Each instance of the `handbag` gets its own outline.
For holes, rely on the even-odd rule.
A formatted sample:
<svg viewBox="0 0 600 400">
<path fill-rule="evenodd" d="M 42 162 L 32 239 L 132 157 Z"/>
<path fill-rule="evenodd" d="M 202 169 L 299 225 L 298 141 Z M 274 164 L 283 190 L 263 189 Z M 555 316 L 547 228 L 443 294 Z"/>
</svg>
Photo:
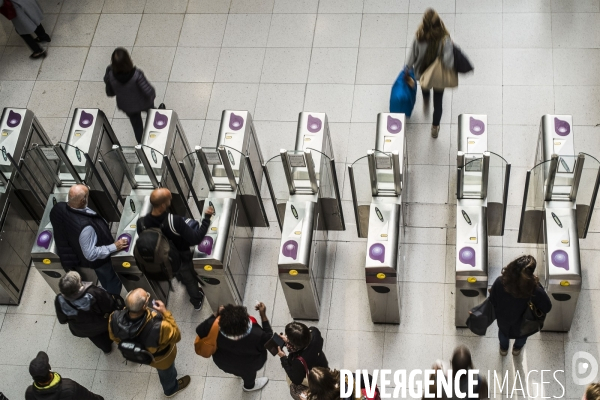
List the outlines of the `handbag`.
<svg viewBox="0 0 600 400">
<path fill-rule="evenodd" d="M 219 332 L 219 326 L 220 316 L 215 319 L 208 335 L 204 338 L 201 338 L 197 335 L 194 342 L 195 353 L 205 358 L 209 358 L 216 352 L 217 348 L 217 340 Z"/>
<path fill-rule="evenodd" d="M 461 49 L 455 44 L 453 44 L 454 68 L 457 73 L 466 73 L 470 72 L 474 70 L 474 68 L 469 60 Z"/>
<path fill-rule="evenodd" d="M 295 400 L 306 400 L 308 395 L 309 388 L 306 386 L 301 384 L 299 385 L 292 383 L 290 386 L 290 393 L 291 397 Z M 306 361 L 300 356 L 296 357 L 302 364 L 305 370 L 306 378 L 308 378 L 309 370 Z"/>
<path fill-rule="evenodd" d="M 527 307 L 521 319 L 520 332 L 520 336 L 525 337 L 532 335 L 538 332 L 543 328 L 546 316 L 546 313 L 537 308 L 532 302 L 530 298 Z"/>
<path fill-rule="evenodd" d="M 390 102 L 389 109 L 391 113 L 404 113 L 407 117 L 411 116 L 416 100 L 417 86 L 415 81 L 412 88 L 407 81 L 407 79 L 415 79 L 413 71 L 408 71 L 406 68 L 401 71 L 392 87 L 390 98 Z"/>
<path fill-rule="evenodd" d="M 467 327 L 475 334 L 481 336 L 485 336 L 487 329 L 496 319 L 494 307 L 490 300 L 489 296 L 479 305 L 475 307 L 471 310 L 468 318 L 466 322 Z"/>
<path fill-rule="evenodd" d="M 432 88 L 436 89 L 440 89 L 456 87 L 458 86 L 458 75 L 455 70 L 446 68 L 443 64 L 441 56 L 438 56 L 435 60 L 423 73 L 420 78 L 420 81 L 422 89 L 428 90 Z M 443 46 L 442 48 L 441 54 L 443 54 Z"/>
<path fill-rule="evenodd" d="M 16 16 L 16 11 L 14 7 L 14 6 L 10 0 L 3 0 L 3 4 L 0 7 L 0 14 L 4 15 L 8 20 L 12 20 L 17 17 Z"/>
</svg>

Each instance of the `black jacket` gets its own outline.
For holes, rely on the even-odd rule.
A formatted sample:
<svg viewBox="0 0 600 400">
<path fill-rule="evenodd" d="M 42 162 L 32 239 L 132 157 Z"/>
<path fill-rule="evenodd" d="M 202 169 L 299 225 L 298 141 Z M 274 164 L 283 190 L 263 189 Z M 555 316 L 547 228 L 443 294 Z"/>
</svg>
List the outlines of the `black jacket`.
<svg viewBox="0 0 600 400">
<path fill-rule="evenodd" d="M 528 305 L 529 298 L 516 298 L 505 291 L 501 277 L 498 277 L 492 286 L 490 294 L 490 300 L 494 307 L 498 325 L 500 331 L 511 339 L 521 338 L 520 333 L 520 326 L 521 319 Z M 550 312 L 552 306 L 551 301 L 540 284 L 532 294 L 531 301 L 537 308 L 546 313 Z"/>
<path fill-rule="evenodd" d="M 168 239 L 172 241 L 176 248 L 181 252 L 190 252 L 190 246 L 196 246 L 203 240 L 208 230 L 210 223 L 210 216 L 206 215 L 197 229 L 193 229 L 187 222 L 194 222 L 194 220 L 182 218 L 183 217 L 165 212 L 157 217 L 151 214 L 147 214 L 144 218 L 143 222 L 146 229 L 158 227 L 162 227 L 162 232 Z M 141 224 L 137 224 L 137 233 L 140 234 L 142 230 Z M 172 218 L 167 217 L 172 214 Z"/>
<path fill-rule="evenodd" d="M 88 226 L 92 226 L 96 232 L 97 238 L 96 246 L 105 246 L 115 243 L 107 223 L 100 215 L 86 213 L 84 210 L 74 209 L 68 206 L 66 202 L 59 202 L 52 209 L 50 213 L 50 219 L 54 232 L 54 238 L 58 254 L 60 258 L 62 266 L 67 270 L 71 270 L 80 266 L 95 269 L 107 263 L 106 259 L 100 259 L 93 261 L 88 261 L 83 254 L 79 241 L 79 237 L 84 228 Z"/>
<path fill-rule="evenodd" d="M 25 396 L 25 400 L 104 400 L 104 398 L 91 392 L 73 380 L 66 378 L 62 378 L 59 374 L 54 372 L 55 377 L 51 384 L 45 387 L 38 387 L 34 384 L 27 388 Z"/>
<path fill-rule="evenodd" d="M 294 384 L 301 384 L 306 376 L 306 372 L 302 363 L 298 358 L 300 355 L 305 361 L 309 371 L 314 367 L 318 367 L 329 368 L 327 359 L 323 351 L 324 340 L 319 330 L 315 327 L 310 327 L 311 335 L 311 341 L 306 348 L 297 352 L 291 353 L 287 356 L 281 357 L 281 362 L 282 366 L 285 370 L 287 375 Z"/>
<path fill-rule="evenodd" d="M 273 335 L 272 329 L 268 321 L 263 321 L 261 326 L 257 323 L 253 323 L 252 329 L 249 335 L 241 339 L 236 341 L 229 339 L 221 334 L 218 335 L 217 342 L 217 349 L 215 353 L 212 357 L 216 365 L 225 372 L 239 376 L 243 375 L 249 371 L 258 371 L 263 367 L 267 359 L 267 351 L 264 347 L 265 343 L 271 339 Z M 211 316 L 196 328 L 196 333 L 202 338 L 207 336 L 216 318 Z"/>
<path fill-rule="evenodd" d="M 92 337 L 108 331 L 108 317 L 117 307 L 113 297 L 103 289 L 93 285 L 87 287 L 74 298 L 67 299 L 62 294 L 58 294 L 55 299 L 55 307 L 59 323 L 64 324 L 68 323 L 70 330 L 74 336 L 83 337 Z"/>
<path fill-rule="evenodd" d="M 106 85 L 106 94 L 111 97 L 116 96 L 117 107 L 124 112 L 129 114 L 148 110 L 154 107 L 154 100 L 156 96 L 154 87 L 149 83 L 141 69 L 135 68 L 128 73 L 120 74 L 114 74 L 109 64 L 105 72 L 104 81 Z"/>
</svg>

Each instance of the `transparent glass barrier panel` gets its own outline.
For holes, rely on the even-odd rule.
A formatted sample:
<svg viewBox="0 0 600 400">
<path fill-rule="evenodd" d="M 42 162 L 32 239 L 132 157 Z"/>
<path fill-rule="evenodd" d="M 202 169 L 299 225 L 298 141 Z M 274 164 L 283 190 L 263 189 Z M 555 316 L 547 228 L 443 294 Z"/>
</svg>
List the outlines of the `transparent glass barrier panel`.
<svg viewBox="0 0 600 400">
<path fill-rule="evenodd" d="M 500 236 L 503 234 L 506 211 L 507 206 L 506 202 L 508 186 L 506 181 L 508 172 L 510 167 L 506 160 L 497 154 L 490 152 L 487 191 L 487 208 L 488 234 L 491 236 Z"/>
<path fill-rule="evenodd" d="M 83 151 L 77 147 L 60 141 L 59 145 L 65 152 L 69 161 L 74 168 L 79 177 L 79 179 L 85 182 L 89 179 L 90 169 Z M 59 173 L 60 178 L 66 180 L 73 179 L 69 170 L 65 164 L 61 162 L 60 166 Z"/>
<path fill-rule="evenodd" d="M 577 218 L 579 237 L 585 238 L 591 221 L 593 210 L 597 203 L 596 197 L 600 180 L 600 163 L 597 159 L 590 155 L 585 153 L 580 153 L 585 156 L 581 178 L 579 184 L 576 200 Z"/>
<path fill-rule="evenodd" d="M 270 184 L 273 193 L 271 194 L 273 202 L 276 204 L 276 213 L 277 211 L 279 221 L 283 221 L 284 217 L 286 204 L 290 196 L 290 192 L 281 156 L 278 154 L 266 162 L 265 165 L 266 175 L 268 178 L 267 184 Z"/>
<path fill-rule="evenodd" d="M 3 172 L 0 172 L 0 196 L 1 196 L 7 192 L 8 188 L 8 181 L 5 176 Z"/>
<path fill-rule="evenodd" d="M 528 172 L 525 191 L 526 195 L 522 209 L 519 231 L 518 241 L 521 243 L 536 243 L 543 244 L 543 239 L 542 225 L 545 197 L 545 181 L 546 171 L 550 169 L 550 165 L 551 161 L 548 160 L 537 165 Z"/>
<path fill-rule="evenodd" d="M 292 173 L 292 177 L 296 189 L 310 189 L 311 185 L 309 177 L 308 168 L 305 161 L 305 152 L 301 150 L 289 150 L 287 152 Z M 317 172 L 318 167 L 316 163 L 320 161 L 320 153 L 312 151 L 313 157 L 313 162 L 315 163 L 315 171 L 317 182 L 318 182 L 320 178 Z M 318 157 L 314 157 L 315 153 Z"/>
<path fill-rule="evenodd" d="M 185 156 L 182 161 L 183 168 L 184 168 L 199 201 L 202 201 L 207 198 L 210 190 L 204 174 L 201 168 L 195 152 L 192 152 Z"/>
<path fill-rule="evenodd" d="M 461 173 L 462 174 L 461 179 L 463 198 L 483 198 L 483 166 L 484 160 L 480 155 L 464 154 L 465 164 Z"/>
<path fill-rule="evenodd" d="M 570 196 L 574 179 L 574 173 L 577 163 L 577 156 L 560 156 L 558 159 L 556 175 L 552 189 L 552 200 L 570 200 Z M 545 179 L 549 178 L 550 169 L 548 164 L 546 171 Z"/>
<path fill-rule="evenodd" d="M 23 178 L 29 180 L 35 188 L 40 198 L 47 199 L 53 191 L 55 183 L 55 178 L 58 174 L 59 168 L 62 163 L 55 151 L 53 146 L 43 146 L 34 146 L 25 153 L 21 169 L 24 175 Z M 67 178 L 68 181 L 74 181 L 70 173 Z"/>
<path fill-rule="evenodd" d="M 149 162 L 153 172 L 160 183 L 166 168 L 163 158 L 163 154 L 157 150 L 149 146 L 141 145 L 144 153 Z M 140 159 L 140 163 L 136 168 L 136 175 L 149 175 L 145 168 L 143 164 Z"/>
<path fill-rule="evenodd" d="M 332 169 L 331 163 L 331 159 L 323 153 L 313 149 L 310 149 L 313 159 L 316 163 L 317 156 L 316 158 L 315 155 L 319 155 L 320 164 L 319 169 L 319 173 L 316 175 L 317 179 L 317 183 L 319 187 L 319 197 L 324 198 L 336 198 L 336 192 L 334 175 Z"/>
<path fill-rule="evenodd" d="M 368 225 L 369 221 L 370 205 L 373 199 L 368 156 L 365 156 L 360 158 L 351 164 L 351 171 L 349 168 L 350 179 L 354 181 L 353 189 L 353 199 L 355 216 L 359 234 L 359 237 L 367 237 L 368 233 Z"/>
</svg>

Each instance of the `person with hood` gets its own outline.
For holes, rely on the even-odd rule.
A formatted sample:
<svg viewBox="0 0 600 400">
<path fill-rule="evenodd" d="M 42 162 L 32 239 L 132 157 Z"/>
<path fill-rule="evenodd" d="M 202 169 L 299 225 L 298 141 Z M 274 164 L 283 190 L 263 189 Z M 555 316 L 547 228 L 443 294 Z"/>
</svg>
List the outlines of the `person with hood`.
<svg viewBox="0 0 600 400">
<path fill-rule="evenodd" d="M 39 43 L 52 41 L 50 37 L 46 32 L 41 23 L 43 19 L 44 14 L 37 0 L 11 0 L 15 10 L 16 16 L 11 21 L 17 32 L 23 39 L 33 52 L 30 57 L 34 59 L 47 56 L 47 50 L 41 47 Z M 35 32 L 36 38 L 31 35 Z"/>
<path fill-rule="evenodd" d="M 106 86 L 106 94 L 110 97 L 116 96 L 117 107 L 129 116 L 134 132 L 138 144 L 142 142 L 143 130 L 142 111 L 147 111 L 154 107 L 154 101 L 156 94 L 154 87 L 149 83 L 141 69 L 135 67 L 131 58 L 127 50 L 119 46 L 112 54 L 111 63 L 107 68 L 104 78 Z M 164 108 L 163 103 L 159 108 Z"/>
<path fill-rule="evenodd" d="M 55 297 L 55 307 L 59 323 L 68 324 L 71 332 L 74 336 L 88 338 L 107 355 L 112 351 L 112 341 L 108 333 L 108 317 L 117 307 L 115 300 L 105 290 L 94 285 L 90 282 L 82 282 L 79 273 L 71 271 L 60 279 L 59 284 L 60 293 Z"/>
<path fill-rule="evenodd" d="M 154 359 L 150 366 L 156 368 L 165 396 L 171 397 L 183 390 L 189 385 L 191 378 L 187 375 L 177 380 L 177 371 L 175 367 L 175 360 L 177 353 L 177 344 L 181 339 L 181 333 L 171 312 L 167 310 L 163 302 L 159 300 L 152 301 L 152 308 L 147 307 L 151 295 L 143 289 L 139 288 L 129 292 L 125 299 L 126 309 L 114 311 L 109 318 L 109 334 L 112 340 L 118 343 L 125 341 L 134 340 L 143 346 L 145 350 L 152 354 Z"/>
<path fill-rule="evenodd" d="M 29 366 L 29 371 L 34 381 L 26 390 L 25 396 L 25 400 L 105 400 L 102 396 L 94 394 L 76 382 L 67 378 L 63 378 L 57 373 L 51 371 L 48 355 L 41 350 L 31 362 Z"/>
</svg>

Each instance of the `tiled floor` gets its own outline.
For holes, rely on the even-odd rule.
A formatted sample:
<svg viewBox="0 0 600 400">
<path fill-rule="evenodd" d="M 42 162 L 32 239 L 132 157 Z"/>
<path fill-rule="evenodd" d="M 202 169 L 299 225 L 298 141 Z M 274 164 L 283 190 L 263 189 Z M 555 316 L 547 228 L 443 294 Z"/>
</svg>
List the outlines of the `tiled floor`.
<svg viewBox="0 0 600 400">
<path fill-rule="evenodd" d="M 521 360 L 498 357 L 495 327 L 482 339 L 454 326 L 454 200 L 457 117 L 461 112 L 488 114 L 491 150 L 506 157 L 513 166 L 506 236 L 490 241 L 491 281 L 499 274 L 502 265 L 530 249 L 515 242 L 526 169 L 532 166 L 540 116 L 545 113 L 573 114 L 576 149 L 600 156 L 600 74 L 600 0 L 53 0 L 40 0 L 47 14 L 43 23 L 53 38 L 47 59 L 34 61 L 9 22 L 0 17 L 0 106 L 32 108 L 55 141 L 63 137 L 74 107 L 99 107 L 113 117 L 113 126 L 127 145 L 133 138 L 128 120 L 105 95 L 102 77 L 114 46 L 126 46 L 157 90 L 157 104 L 164 100 L 182 119 L 192 145 L 214 145 L 222 108 L 248 109 L 252 112 L 265 158 L 273 157 L 281 147 L 293 147 L 298 111 L 307 110 L 328 112 L 346 212 L 347 232 L 332 234 L 324 302 L 319 326 L 326 338 L 326 353 L 333 368 L 403 369 L 428 368 L 436 358 L 449 358 L 457 343 L 471 347 L 477 368 L 520 373 L 559 368 L 567 372 L 558 375 L 566 389 L 565 398 L 580 398 L 582 391 L 571 379 L 573 353 L 586 350 L 600 360 L 600 274 L 597 268 L 600 245 L 600 216 L 596 214 L 589 237 L 582 242 L 584 286 L 570 333 L 532 336 Z M 377 112 L 387 111 L 390 87 L 401 67 L 422 13 L 428 5 L 438 9 L 452 35 L 474 62 L 476 74 L 461 79 L 460 88 L 446 91 L 440 138 L 432 140 L 428 132 L 431 115 L 424 115 L 421 95 L 407 129 L 409 149 L 408 223 L 405 236 L 407 258 L 402 267 L 402 323 L 398 326 L 373 325 L 370 321 L 362 272 L 364 242 L 356 238 L 346 166 L 373 144 Z M 26 365 L 39 349 L 48 351 L 54 369 L 112 400 L 162 398 L 156 373 L 149 368 L 127 365 L 116 352 L 106 357 L 87 340 L 75 338 L 54 319 L 53 294 L 36 271 L 32 269 L 20 307 L 0 307 L 0 389 L 11 399 L 20 399 L 30 380 Z M 268 361 L 263 374 L 273 379 L 261 393 L 243 394 L 238 380 L 222 373 L 209 361 L 193 355 L 192 344 L 195 325 L 208 315 L 208 307 L 195 314 L 180 287 L 170 305 L 184 334 L 177 362 L 179 372 L 192 375 L 192 386 L 179 399 L 288 399 L 284 376 L 276 358 Z M 249 306 L 258 298 L 266 302 L 273 324 L 278 330 L 291 320 L 276 273 L 277 229 L 258 230 L 246 300 Z M 549 385 L 544 395 L 561 396 L 559 385 Z M 539 373 L 530 382 L 540 383 Z"/>
</svg>

